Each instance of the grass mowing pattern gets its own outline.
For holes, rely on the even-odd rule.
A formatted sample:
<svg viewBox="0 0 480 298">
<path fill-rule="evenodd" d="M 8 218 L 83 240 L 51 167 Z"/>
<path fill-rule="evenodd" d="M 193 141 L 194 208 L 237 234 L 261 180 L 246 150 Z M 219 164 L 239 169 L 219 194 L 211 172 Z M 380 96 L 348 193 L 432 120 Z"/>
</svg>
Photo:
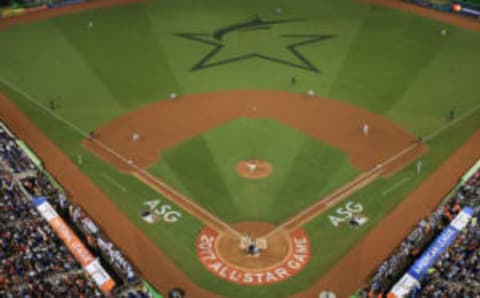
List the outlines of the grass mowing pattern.
<svg viewBox="0 0 480 298">
<path fill-rule="evenodd" d="M 348 0 L 305 0 L 300 2 L 267 0 L 263 1 L 175 0 L 150 2 L 89 12 L 13 27 L 0 33 L 0 78 L 9 80 L 47 106 L 51 99 L 57 99 L 60 107 L 57 112 L 87 132 L 125 113 L 156 100 L 167 98 L 170 92 L 195 93 L 224 89 L 275 89 L 301 92 L 313 88 L 317 94 L 352 103 L 384 115 L 416 134 L 424 135 L 444 123 L 449 110 L 455 109 L 457 116 L 473 108 L 478 102 L 478 78 L 480 74 L 480 35 L 402 12 L 371 6 Z M 361 229 L 333 228 L 324 214 L 305 226 L 312 241 L 313 256 L 310 264 L 294 279 L 269 287 L 240 287 L 221 281 L 205 271 L 195 257 L 194 245 L 201 223 L 185 213 L 180 221 L 173 225 L 144 223 L 138 216 L 143 201 L 162 197 L 132 177 L 123 175 L 83 149 L 80 138 L 67 127 L 35 107 L 19 94 L 0 83 L 0 87 L 74 162 L 78 153 L 84 155 L 83 171 L 191 278 L 200 285 L 228 297 L 239 298 L 282 298 L 309 286 L 325 272 L 393 208 L 479 127 L 480 112 L 433 139 L 429 153 L 423 158 L 425 172 L 385 197 L 380 194 L 399 180 L 415 173 L 412 166 L 391 178 L 381 180 L 352 197 L 363 204 L 370 219 L 368 226 Z M 275 33 L 296 33 L 335 34 L 335 39 L 300 49 L 323 72 L 318 75 L 255 59 L 194 73 L 187 70 L 211 49 L 207 46 L 198 46 L 173 35 L 179 32 L 209 32 L 224 26 L 249 19 L 257 14 L 270 19 L 278 17 L 271 11 L 278 6 L 283 8 L 285 17 L 304 18 L 305 22 L 294 23 L 280 27 Z M 244 210 L 236 219 L 258 216 L 252 208 L 247 208 L 247 200 L 230 198 L 235 210 Z M 298 142 L 288 150 L 292 159 L 284 162 L 285 173 L 296 173 L 294 161 L 304 143 Z M 106 174 L 128 187 L 125 194 L 102 177 Z M 162 171 L 177 184 L 182 184 L 172 169 L 165 164 Z M 221 156 L 217 153 L 213 157 L 220 175 L 232 169 L 215 161 Z M 277 202 L 273 199 L 267 203 L 289 209 L 280 198 L 283 191 L 279 188 Z M 87 23 L 93 13 L 95 24 L 93 31 L 86 31 Z M 205 143 L 210 151 L 221 148 L 207 139 Z M 223 177 L 228 190 L 235 181 Z M 442 28 L 448 28 L 448 35 L 444 38 L 439 34 Z M 289 86 L 291 76 L 298 78 L 296 86 Z"/>
<path fill-rule="evenodd" d="M 241 118 L 197 136 L 161 153 L 161 159 L 157 164 L 150 168 L 150 172 L 164 180 L 199 203 L 224 220 L 231 223 L 245 221 L 263 221 L 279 224 L 335 189 L 354 178 L 359 173 L 349 165 L 348 156 L 344 153 L 291 128 L 269 119 L 253 119 Z M 274 171 L 268 178 L 257 180 L 248 180 L 237 175 L 235 165 L 241 160 L 257 159 L 271 162 Z"/>
</svg>

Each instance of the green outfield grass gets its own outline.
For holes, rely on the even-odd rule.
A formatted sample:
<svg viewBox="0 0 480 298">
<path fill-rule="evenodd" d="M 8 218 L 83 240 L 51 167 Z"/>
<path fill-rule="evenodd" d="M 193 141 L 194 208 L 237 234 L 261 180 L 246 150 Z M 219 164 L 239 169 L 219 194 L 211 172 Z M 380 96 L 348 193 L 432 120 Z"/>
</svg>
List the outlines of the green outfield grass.
<svg viewBox="0 0 480 298">
<path fill-rule="evenodd" d="M 174 224 L 146 224 L 138 216 L 146 200 L 158 199 L 167 200 L 131 176 L 124 175 L 91 154 L 81 145 L 82 136 L 29 101 L 48 106 L 50 99 L 58 102 L 57 114 L 85 131 L 89 131 L 142 106 L 167 98 L 169 93 L 188 94 L 227 89 L 269 89 L 302 92 L 313 88 L 318 95 L 354 104 L 384 116 L 417 135 L 425 135 L 445 124 L 448 112 L 453 109 L 458 117 L 478 106 L 478 79 L 480 75 L 480 34 L 382 7 L 375 7 L 348 0 L 254 1 L 186 0 L 158 1 L 104 9 L 9 28 L 0 33 L 0 87 L 74 162 L 79 153 L 85 157 L 81 168 L 113 201 L 138 226 L 195 282 L 204 287 L 227 297 L 242 298 L 281 298 L 309 287 L 410 192 L 430 174 L 480 126 L 480 114 L 478 110 L 431 141 L 429 153 L 423 157 L 425 171 L 417 177 L 411 165 L 392 177 L 380 180 L 348 199 L 362 204 L 369 219 L 367 226 L 354 230 L 344 226 L 335 229 L 326 218 L 335 210 L 321 215 L 304 227 L 311 238 L 313 253 L 311 262 L 300 274 L 288 281 L 269 287 L 240 287 L 221 281 L 207 272 L 197 260 L 194 245 L 202 224 L 184 212 L 181 220 Z M 162 153 L 162 159 L 151 170 L 231 222 L 256 219 L 277 222 L 355 175 L 342 153 L 272 121 L 240 119 L 205 133 Z M 330 39 L 299 48 L 299 52 L 322 72 L 316 73 L 262 59 L 251 59 L 190 72 L 191 68 L 213 49 L 210 45 L 179 37 L 178 33 L 211 33 L 220 28 L 250 20 L 256 15 L 269 19 L 303 19 L 299 22 L 276 25 L 269 29 L 236 32 L 225 37 L 225 52 L 211 60 L 217 62 L 242 53 L 257 52 L 298 63 L 285 49 L 291 39 L 278 39 L 282 34 L 322 34 L 335 35 Z M 234 176 L 231 165 L 249 153 L 274 162 L 274 175 L 265 181 L 248 183 Z M 382 193 L 404 177 L 410 177 L 407 183 L 386 196 Z M 254 150 L 238 145 L 248 139 L 256 145 Z M 113 179 L 127 188 L 126 192 L 109 182 Z M 273 14 L 274 7 L 283 7 L 282 15 Z M 94 19 L 94 28 L 87 30 L 87 21 Z M 296 86 L 290 86 L 291 76 L 296 76 Z M 304 193 L 304 197 L 291 196 L 300 190 Z M 439 33 L 444 27 L 448 29 L 447 37 Z M 199 150 L 199 156 L 190 156 L 191 150 Z M 192 163 L 199 166 L 188 172 Z"/>
<path fill-rule="evenodd" d="M 149 170 L 151 172 L 179 190 L 228 222 L 261 221 L 279 224 L 335 189 L 353 179 L 359 172 L 350 166 L 347 154 L 320 142 L 300 132 L 269 119 L 253 119 L 241 118 L 216 128 L 167 150 L 161 151 L 161 160 Z M 273 173 L 267 178 L 259 180 L 248 180 L 237 175 L 235 168 L 238 161 L 256 159 L 267 161 L 273 166 Z"/>
</svg>

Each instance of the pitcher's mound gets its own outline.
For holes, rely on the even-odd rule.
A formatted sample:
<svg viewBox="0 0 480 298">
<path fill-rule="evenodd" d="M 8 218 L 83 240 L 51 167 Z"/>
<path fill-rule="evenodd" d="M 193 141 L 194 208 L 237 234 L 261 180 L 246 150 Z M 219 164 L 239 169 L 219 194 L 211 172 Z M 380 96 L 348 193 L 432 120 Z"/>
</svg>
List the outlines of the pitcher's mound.
<svg viewBox="0 0 480 298">
<path fill-rule="evenodd" d="M 236 171 L 239 176 L 249 179 L 260 179 L 265 178 L 271 175 L 272 171 L 272 166 L 269 162 L 260 160 L 247 160 L 239 162 L 236 166 Z"/>
</svg>

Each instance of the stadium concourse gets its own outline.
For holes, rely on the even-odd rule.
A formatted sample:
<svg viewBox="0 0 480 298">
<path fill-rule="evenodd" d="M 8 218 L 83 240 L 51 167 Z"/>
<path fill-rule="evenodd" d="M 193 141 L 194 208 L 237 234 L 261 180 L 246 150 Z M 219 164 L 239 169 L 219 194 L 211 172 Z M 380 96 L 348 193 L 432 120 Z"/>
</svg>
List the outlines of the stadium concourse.
<svg viewBox="0 0 480 298">
<path fill-rule="evenodd" d="M 29 149 L 0 122 L 0 297 L 103 297 L 112 294 L 116 297 L 151 297 L 132 267 L 122 254 L 108 239 L 91 219 L 83 211 L 68 200 L 63 192 L 40 166 L 34 155 L 27 153 Z M 79 246 L 83 256 L 91 255 L 91 262 L 84 264 L 85 259 L 79 258 Z M 59 232 L 59 227 L 72 233 L 67 238 Z M 99 271 L 103 273 L 101 278 L 96 275 Z M 72 244 L 72 239 L 77 239 L 78 243 Z M 93 272 L 92 267 L 96 272 L 93 276 L 88 272 Z M 55 215 L 60 216 L 55 220 Z"/>
<path fill-rule="evenodd" d="M 427 218 L 422 219 L 390 258 L 384 261 L 377 270 L 368 286 L 360 292 L 361 297 L 480 297 L 480 230 L 478 226 L 478 221 L 480 217 L 480 161 L 464 177 L 459 185 L 451 195 Z"/>
</svg>

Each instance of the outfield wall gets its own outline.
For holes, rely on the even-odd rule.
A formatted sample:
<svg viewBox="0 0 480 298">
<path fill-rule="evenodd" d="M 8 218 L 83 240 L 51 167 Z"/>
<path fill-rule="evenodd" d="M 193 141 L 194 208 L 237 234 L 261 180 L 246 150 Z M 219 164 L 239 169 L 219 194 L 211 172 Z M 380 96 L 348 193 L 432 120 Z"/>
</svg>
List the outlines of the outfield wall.
<svg viewBox="0 0 480 298">
<path fill-rule="evenodd" d="M 15 3 L 15 6 L 11 7 L 7 7 L 0 10 L 0 18 L 7 18 L 19 16 L 24 15 L 30 13 L 42 11 L 70 5 L 82 3 L 86 2 L 86 0 L 65 0 L 61 1 L 43 1 L 35 2 L 31 4 L 26 3 L 22 5 L 22 4 Z"/>
<path fill-rule="evenodd" d="M 445 0 L 441 1 L 437 0 L 401 0 L 403 1 L 415 4 L 419 6 L 425 7 L 448 13 L 458 13 L 469 17 L 480 18 L 480 4 L 477 5 L 473 3 L 457 0 Z"/>
</svg>

